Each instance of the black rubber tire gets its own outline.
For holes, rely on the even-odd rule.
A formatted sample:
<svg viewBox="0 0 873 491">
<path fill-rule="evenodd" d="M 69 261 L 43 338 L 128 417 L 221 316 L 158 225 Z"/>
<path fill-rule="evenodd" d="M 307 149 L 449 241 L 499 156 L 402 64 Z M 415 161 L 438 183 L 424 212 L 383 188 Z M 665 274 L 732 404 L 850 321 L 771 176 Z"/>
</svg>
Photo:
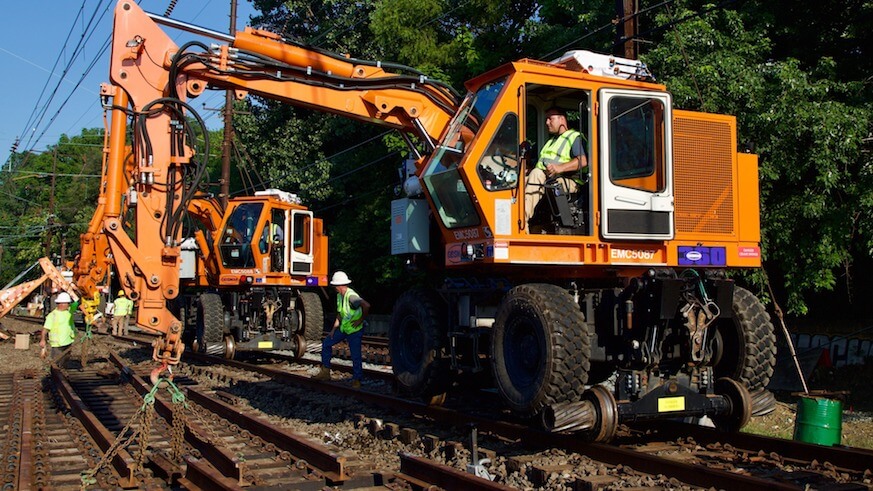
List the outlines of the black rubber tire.
<svg viewBox="0 0 873 491">
<path fill-rule="evenodd" d="M 510 408 L 518 414 L 529 416 L 538 413 L 544 406 L 562 402 L 579 401 L 584 390 L 590 367 L 590 338 L 588 326 L 580 309 L 566 290 L 551 284 L 527 284 L 517 286 L 508 292 L 498 307 L 492 335 L 491 354 L 494 376 L 499 393 Z"/>
<path fill-rule="evenodd" d="M 322 340 L 325 325 L 324 308 L 321 299 L 317 293 L 304 291 L 299 293 L 299 301 L 297 305 L 297 309 L 302 309 L 303 325 L 302 334 L 307 341 Z"/>
<path fill-rule="evenodd" d="M 445 315 L 446 308 L 435 293 L 414 289 L 404 293 L 395 303 L 389 328 L 389 346 L 393 371 L 401 389 L 412 396 L 430 399 L 445 392 L 450 384 L 443 350 L 447 343 Z"/>
<path fill-rule="evenodd" d="M 763 388 L 767 386 L 774 372 L 776 361 L 776 339 L 774 327 L 761 301 L 749 291 L 735 286 L 732 305 L 734 318 L 724 320 L 718 323 L 715 342 L 716 350 L 714 368 L 715 378 L 727 377 L 739 382 L 751 391 Z"/>
<path fill-rule="evenodd" d="M 222 344 L 220 355 L 224 356 L 224 309 L 220 294 L 204 293 L 199 296 L 198 307 L 198 345 L 201 352 L 207 352 L 207 347 Z"/>
</svg>

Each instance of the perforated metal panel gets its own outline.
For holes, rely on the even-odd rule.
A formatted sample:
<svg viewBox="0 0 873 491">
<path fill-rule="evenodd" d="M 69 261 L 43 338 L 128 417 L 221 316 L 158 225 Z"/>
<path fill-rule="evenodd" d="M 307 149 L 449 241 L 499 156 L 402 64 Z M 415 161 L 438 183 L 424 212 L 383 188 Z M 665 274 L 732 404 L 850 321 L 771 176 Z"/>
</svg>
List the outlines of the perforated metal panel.
<svg viewBox="0 0 873 491">
<path fill-rule="evenodd" d="M 734 150 L 732 139 L 733 131 L 729 122 L 678 117 L 673 120 L 674 138 L 674 187 L 675 221 L 677 233 L 688 232 L 734 234 L 733 160 Z"/>
</svg>

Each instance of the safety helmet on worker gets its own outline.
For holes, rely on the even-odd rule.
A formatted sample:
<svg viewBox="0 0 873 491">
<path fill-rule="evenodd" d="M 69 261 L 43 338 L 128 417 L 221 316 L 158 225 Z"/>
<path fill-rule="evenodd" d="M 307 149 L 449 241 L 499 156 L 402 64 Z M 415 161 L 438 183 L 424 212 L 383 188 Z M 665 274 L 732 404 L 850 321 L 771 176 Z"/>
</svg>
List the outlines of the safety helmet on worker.
<svg viewBox="0 0 873 491">
<path fill-rule="evenodd" d="M 347 285 L 351 283 L 350 279 L 346 273 L 342 271 L 336 271 L 333 275 L 329 285 L 336 286 L 342 286 Z"/>
<path fill-rule="evenodd" d="M 125 295 L 125 294 L 124 290 L 119 290 L 119 292 L 117 294 L 118 297 L 124 297 Z"/>
<path fill-rule="evenodd" d="M 58 294 L 58 295 L 55 299 L 55 303 L 58 304 L 70 304 L 72 301 L 71 296 L 66 292 L 62 292 Z"/>
</svg>

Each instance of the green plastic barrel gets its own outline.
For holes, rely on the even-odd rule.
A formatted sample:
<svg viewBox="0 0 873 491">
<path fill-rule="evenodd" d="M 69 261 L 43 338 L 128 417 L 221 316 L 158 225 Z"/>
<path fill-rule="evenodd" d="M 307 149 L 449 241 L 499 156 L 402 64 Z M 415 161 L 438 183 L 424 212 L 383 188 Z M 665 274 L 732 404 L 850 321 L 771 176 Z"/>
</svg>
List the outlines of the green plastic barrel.
<svg viewBox="0 0 873 491">
<path fill-rule="evenodd" d="M 797 416 L 795 424 L 794 440 L 823 445 L 837 445 L 841 443 L 842 410 L 842 401 L 818 397 L 801 397 L 797 407 Z"/>
</svg>

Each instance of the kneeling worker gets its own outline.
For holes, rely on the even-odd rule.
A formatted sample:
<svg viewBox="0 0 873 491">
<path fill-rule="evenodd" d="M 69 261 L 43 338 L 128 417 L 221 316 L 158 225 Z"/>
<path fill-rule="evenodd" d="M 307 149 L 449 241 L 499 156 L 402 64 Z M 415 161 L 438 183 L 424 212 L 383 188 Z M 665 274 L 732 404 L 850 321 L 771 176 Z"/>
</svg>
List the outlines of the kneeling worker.
<svg viewBox="0 0 873 491">
<path fill-rule="evenodd" d="M 360 388 L 363 372 L 361 348 L 363 333 L 364 319 L 370 310 L 370 304 L 362 298 L 350 287 L 351 281 L 345 272 L 338 271 L 333 274 L 330 284 L 337 290 L 337 315 L 330 333 L 323 341 L 322 350 L 322 366 L 320 370 L 313 378 L 317 380 L 330 380 L 330 362 L 332 354 L 332 347 L 347 338 L 353 365 L 353 374 L 352 387 Z"/>
</svg>

